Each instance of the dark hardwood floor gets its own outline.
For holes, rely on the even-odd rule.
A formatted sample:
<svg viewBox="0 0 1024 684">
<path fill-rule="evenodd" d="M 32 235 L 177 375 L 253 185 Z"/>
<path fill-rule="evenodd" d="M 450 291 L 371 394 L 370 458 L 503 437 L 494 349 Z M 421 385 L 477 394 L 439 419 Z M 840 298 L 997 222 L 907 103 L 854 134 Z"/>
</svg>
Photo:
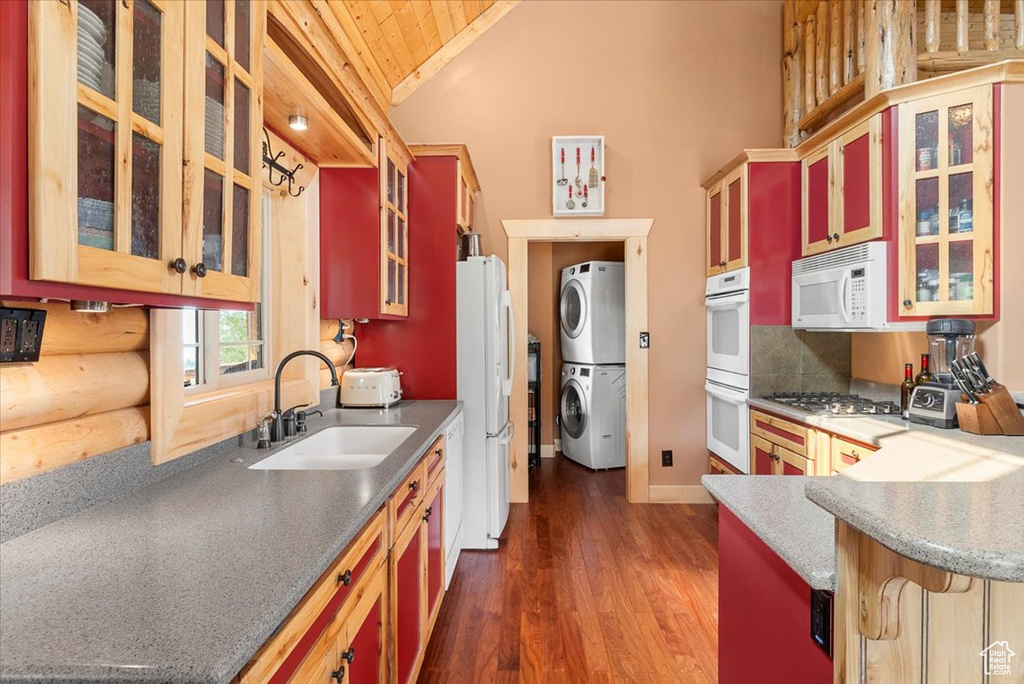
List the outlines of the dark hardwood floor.
<svg viewBox="0 0 1024 684">
<path fill-rule="evenodd" d="M 463 551 L 427 650 L 419 682 L 677 682 L 712 683 L 717 681 L 717 509 L 712 505 L 629 505 L 624 498 L 625 471 L 594 473 L 560 457 L 546 460 L 531 475 L 531 501 L 525 505 L 513 504 L 501 547 L 497 552 Z"/>
</svg>

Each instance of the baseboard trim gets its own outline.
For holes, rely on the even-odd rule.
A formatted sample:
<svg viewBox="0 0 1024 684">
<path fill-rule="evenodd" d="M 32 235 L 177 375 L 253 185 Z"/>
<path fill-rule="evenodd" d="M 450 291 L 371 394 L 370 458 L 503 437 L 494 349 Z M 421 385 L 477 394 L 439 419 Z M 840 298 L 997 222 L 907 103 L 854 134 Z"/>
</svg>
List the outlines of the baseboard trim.
<svg viewBox="0 0 1024 684">
<path fill-rule="evenodd" d="M 542 444 L 541 447 L 541 458 L 555 458 L 555 446 L 552 444 L 548 445 Z"/>
<path fill-rule="evenodd" d="M 649 485 L 649 503 L 700 504 L 710 504 L 715 503 L 709 492 L 702 485 Z"/>
<path fill-rule="evenodd" d="M 562 452 L 562 441 L 560 438 L 556 438 L 552 441 L 554 442 L 553 446 L 555 451 L 558 452 Z"/>
</svg>

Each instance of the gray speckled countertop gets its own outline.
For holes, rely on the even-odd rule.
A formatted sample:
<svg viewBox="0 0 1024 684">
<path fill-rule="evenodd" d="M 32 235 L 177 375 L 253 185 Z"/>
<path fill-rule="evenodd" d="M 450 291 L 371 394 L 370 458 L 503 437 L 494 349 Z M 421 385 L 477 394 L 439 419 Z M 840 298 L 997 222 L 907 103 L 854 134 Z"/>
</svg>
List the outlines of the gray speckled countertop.
<svg viewBox="0 0 1024 684">
<path fill-rule="evenodd" d="M 0 682 L 229 682 L 375 512 L 460 409 L 456 401 L 410 401 L 388 410 L 331 410 L 322 420 L 310 421 L 311 433 L 330 425 L 412 425 L 419 429 L 377 467 L 359 471 L 249 471 L 248 466 L 272 453 L 243 447 L 108 503 L 99 505 L 0 545 Z"/>
<path fill-rule="evenodd" d="M 982 436 L 912 424 L 895 417 L 854 417 L 814 416 L 763 400 L 751 399 L 749 405 L 803 422 L 844 437 L 879 447 L 877 452 L 835 477 L 806 478 L 806 495 L 814 503 L 898 553 L 920 562 L 961 574 L 1002 581 L 1024 581 L 1024 437 Z"/>
<path fill-rule="evenodd" d="M 812 478 L 796 476 L 760 476 L 704 475 L 701 479 L 703 486 L 756 534 L 814 589 L 834 590 L 836 577 L 835 525 L 833 516 L 807 499 L 805 495 L 805 483 Z"/>
</svg>

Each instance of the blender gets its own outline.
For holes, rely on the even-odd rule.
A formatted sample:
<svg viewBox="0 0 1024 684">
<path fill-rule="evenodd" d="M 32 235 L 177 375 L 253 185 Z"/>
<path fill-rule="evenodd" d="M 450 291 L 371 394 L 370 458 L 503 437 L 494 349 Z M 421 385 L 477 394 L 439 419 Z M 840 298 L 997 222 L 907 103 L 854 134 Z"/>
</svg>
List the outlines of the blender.
<svg viewBox="0 0 1024 684">
<path fill-rule="evenodd" d="M 976 327 L 974 321 L 962 319 L 933 319 L 926 324 L 926 332 L 933 369 L 934 380 L 916 386 L 910 399 L 909 418 L 911 422 L 943 428 L 957 428 L 956 402 L 961 401 L 961 391 L 954 380 L 951 368 L 953 362 L 973 353 L 976 336 Z"/>
</svg>

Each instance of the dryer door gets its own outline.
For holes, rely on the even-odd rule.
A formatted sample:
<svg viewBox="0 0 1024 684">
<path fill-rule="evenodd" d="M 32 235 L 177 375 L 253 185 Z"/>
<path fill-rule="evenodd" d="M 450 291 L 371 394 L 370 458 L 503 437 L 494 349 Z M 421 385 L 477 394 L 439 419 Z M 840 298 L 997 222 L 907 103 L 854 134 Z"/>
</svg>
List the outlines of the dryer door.
<svg viewBox="0 0 1024 684">
<path fill-rule="evenodd" d="M 563 387 L 561 397 L 561 429 L 571 438 L 577 440 L 581 438 L 586 428 L 588 417 L 588 409 L 583 391 L 578 382 L 570 379 Z"/>
<path fill-rule="evenodd" d="M 570 279 L 562 290 L 560 304 L 560 319 L 563 332 L 569 337 L 573 339 L 577 338 L 583 330 L 586 321 L 587 311 L 587 304 L 584 290 L 580 282 L 575 279 Z"/>
</svg>

